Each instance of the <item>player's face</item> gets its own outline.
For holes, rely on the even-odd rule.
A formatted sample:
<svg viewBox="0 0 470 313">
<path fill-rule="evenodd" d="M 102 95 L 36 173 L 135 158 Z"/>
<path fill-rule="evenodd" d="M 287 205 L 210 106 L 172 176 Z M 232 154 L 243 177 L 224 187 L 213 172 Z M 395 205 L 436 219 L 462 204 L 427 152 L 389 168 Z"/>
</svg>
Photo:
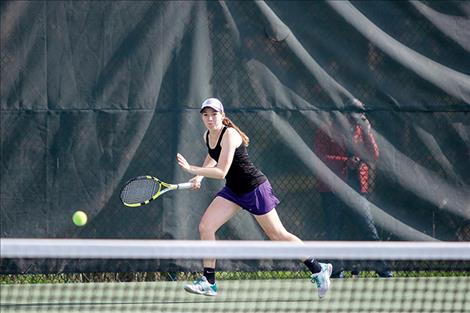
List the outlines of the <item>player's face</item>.
<svg viewBox="0 0 470 313">
<path fill-rule="evenodd" d="M 222 127 L 223 126 L 222 122 L 224 114 L 224 113 L 213 110 L 215 109 L 209 108 L 205 108 L 202 112 L 201 114 L 203 122 L 207 129 L 212 130 L 218 129 Z"/>
</svg>

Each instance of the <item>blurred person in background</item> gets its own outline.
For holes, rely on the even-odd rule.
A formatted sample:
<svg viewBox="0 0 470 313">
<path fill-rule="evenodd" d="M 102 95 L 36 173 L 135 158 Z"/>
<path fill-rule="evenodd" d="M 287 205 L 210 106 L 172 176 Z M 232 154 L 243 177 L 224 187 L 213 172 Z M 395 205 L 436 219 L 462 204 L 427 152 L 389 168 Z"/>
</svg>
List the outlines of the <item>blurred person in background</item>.
<svg viewBox="0 0 470 313">
<path fill-rule="evenodd" d="M 324 125 L 316 131 L 314 141 L 314 152 L 335 175 L 346 183 L 362 197 L 368 199 L 373 187 L 373 168 L 379 156 L 379 149 L 371 128 L 371 124 L 364 113 L 346 113 L 346 117 L 335 120 L 329 115 Z M 330 186 L 320 179 L 317 188 L 320 194 L 325 220 L 326 235 L 328 240 L 351 240 L 346 234 L 347 226 L 356 226 L 361 234 L 361 240 L 374 241 L 381 241 L 372 215 L 368 205 L 360 209 L 360 213 L 336 195 Z M 388 270 L 384 263 L 377 264 L 377 274 L 381 277 L 393 277 L 392 272 Z M 335 270 L 332 274 L 331 278 L 342 278 L 344 274 L 343 264 L 334 264 Z M 354 268 L 351 273 L 353 277 L 358 277 L 360 273 L 358 268 Z"/>
</svg>

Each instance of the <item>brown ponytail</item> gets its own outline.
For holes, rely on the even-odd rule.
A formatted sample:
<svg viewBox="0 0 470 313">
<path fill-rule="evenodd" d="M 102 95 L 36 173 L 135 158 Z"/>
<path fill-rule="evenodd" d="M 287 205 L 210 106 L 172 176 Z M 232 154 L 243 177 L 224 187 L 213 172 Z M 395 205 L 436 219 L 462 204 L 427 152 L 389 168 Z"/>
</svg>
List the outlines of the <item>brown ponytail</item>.
<svg viewBox="0 0 470 313">
<path fill-rule="evenodd" d="M 234 124 L 229 118 L 225 117 L 224 117 L 222 122 L 223 124 L 224 125 L 235 129 L 240 135 L 245 146 L 248 146 L 249 144 L 249 137 Z"/>
</svg>

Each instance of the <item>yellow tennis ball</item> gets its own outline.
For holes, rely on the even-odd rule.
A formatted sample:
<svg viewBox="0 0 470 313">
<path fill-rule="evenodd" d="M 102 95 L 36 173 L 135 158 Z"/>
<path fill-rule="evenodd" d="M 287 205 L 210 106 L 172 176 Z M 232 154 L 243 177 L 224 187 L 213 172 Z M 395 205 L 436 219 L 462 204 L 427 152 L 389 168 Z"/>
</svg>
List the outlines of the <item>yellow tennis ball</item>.
<svg viewBox="0 0 470 313">
<path fill-rule="evenodd" d="M 85 212 L 81 211 L 77 211 L 73 214 L 72 218 L 73 222 L 76 226 L 84 226 L 87 222 L 87 216 Z"/>
</svg>

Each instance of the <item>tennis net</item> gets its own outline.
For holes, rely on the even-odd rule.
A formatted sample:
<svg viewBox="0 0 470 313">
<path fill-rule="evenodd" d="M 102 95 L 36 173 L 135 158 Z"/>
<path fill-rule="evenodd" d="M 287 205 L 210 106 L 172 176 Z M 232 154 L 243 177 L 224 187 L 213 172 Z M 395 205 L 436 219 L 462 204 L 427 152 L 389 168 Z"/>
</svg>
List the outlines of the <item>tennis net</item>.
<svg viewBox="0 0 470 313">
<path fill-rule="evenodd" d="M 250 312 L 461 312 L 470 312 L 470 242 L 306 242 L 302 244 L 262 241 L 218 241 L 214 242 L 162 240 L 28 239 L 1 239 L 0 312 Z M 217 257 L 217 271 L 218 296 L 206 297 L 185 292 L 183 287 L 201 275 L 202 266 L 200 258 Z M 331 278 L 331 287 L 325 298 L 318 299 L 316 286 L 310 282 L 310 273 L 299 260 L 312 255 L 320 261 L 333 264 L 336 278 Z"/>
</svg>

